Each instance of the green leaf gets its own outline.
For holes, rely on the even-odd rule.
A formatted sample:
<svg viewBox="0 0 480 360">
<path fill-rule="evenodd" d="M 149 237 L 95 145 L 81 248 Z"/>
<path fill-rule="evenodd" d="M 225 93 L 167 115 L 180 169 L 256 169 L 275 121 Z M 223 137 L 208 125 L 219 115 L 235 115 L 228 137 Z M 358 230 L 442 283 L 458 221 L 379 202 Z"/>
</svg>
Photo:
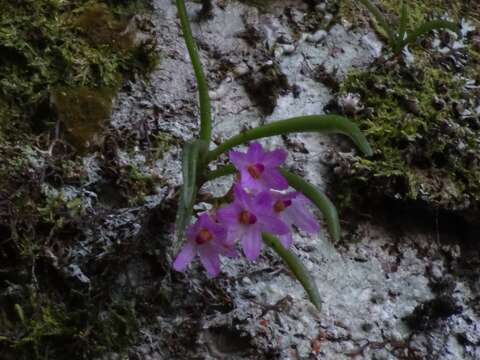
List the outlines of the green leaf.
<svg viewBox="0 0 480 360">
<path fill-rule="evenodd" d="M 205 182 L 213 180 L 217 178 L 230 175 L 235 174 L 237 170 L 236 170 L 234 166 L 230 164 L 230 165 L 221 166 L 216 170 L 206 173 L 202 180 Z"/>
<path fill-rule="evenodd" d="M 395 52 L 399 52 L 402 50 L 408 25 L 408 9 L 405 0 L 402 0 L 401 5 L 401 10 L 400 17 L 398 35 L 397 33 L 396 49 L 394 49 Z"/>
<path fill-rule="evenodd" d="M 340 241 L 341 231 L 338 213 L 336 208 L 327 196 L 321 191 L 297 175 L 281 168 L 280 170 L 282 174 L 293 188 L 302 193 L 316 205 L 325 217 L 330 234 L 335 241 Z"/>
<path fill-rule="evenodd" d="M 15 312 L 16 310 L 17 315 L 24 326 L 25 324 L 26 326 L 26 321 L 23 309 L 19 304 L 15 304 L 14 306 Z"/>
<path fill-rule="evenodd" d="M 393 31 L 388 23 L 386 18 L 382 15 L 381 11 L 373 4 L 368 0 L 357 0 L 361 3 L 366 7 L 373 16 L 376 21 L 386 33 L 388 37 L 390 43 L 393 44 L 395 43 L 395 35 Z"/>
<path fill-rule="evenodd" d="M 174 250 L 176 250 L 181 245 L 185 229 L 188 225 L 192 214 L 194 202 L 197 194 L 197 178 L 199 165 L 206 150 L 206 143 L 202 140 L 198 140 L 191 143 L 186 143 L 183 150 L 183 157 L 182 161 L 183 167 L 182 171 L 183 183 L 180 192 L 176 221 L 177 245 Z"/>
<path fill-rule="evenodd" d="M 455 32 L 458 30 L 458 26 L 454 23 L 448 21 L 442 20 L 433 20 L 424 23 L 408 34 L 408 35 L 402 47 L 408 44 L 414 43 L 418 38 L 432 31 L 437 30 L 447 29 Z"/>
<path fill-rule="evenodd" d="M 206 159 L 208 162 L 214 160 L 223 153 L 231 149 L 236 146 L 243 144 L 249 141 L 261 138 L 291 133 L 306 132 L 338 133 L 348 136 L 357 146 L 360 150 L 368 156 L 372 155 L 372 150 L 367 140 L 356 124 L 344 117 L 336 115 L 311 115 L 292 118 L 275 122 L 240 133 L 224 142 L 208 153 Z"/>
<path fill-rule="evenodd" d="M 298 257 L 294 254 L 285 249 L 278 239 L 274 236 L 263 232 L 262 236 L 264 243 L 271 247 L 283 260 L 304 288 L 310 300 L 317 309 L 319 311 L 321 311 L 321 299 L 316 285 L 314 280 L 308 272 Z"/>
<path fill-rule="evenodd" d="M 193 36 L 188 17 L 184 1 L 182 0 L 176 0 L 177 8 L 182 30 L 186 45 L 192 64 L 194 71 L 199 94 L 200 116 L 201 127 L 200 130 L 200 138 L 208 144 L 210 143 L 211 137 L 212 126 L 211 103 L 208 90 L 208 85 L 203 71 L 201 62 L 197 47 Z"/>
</svg>

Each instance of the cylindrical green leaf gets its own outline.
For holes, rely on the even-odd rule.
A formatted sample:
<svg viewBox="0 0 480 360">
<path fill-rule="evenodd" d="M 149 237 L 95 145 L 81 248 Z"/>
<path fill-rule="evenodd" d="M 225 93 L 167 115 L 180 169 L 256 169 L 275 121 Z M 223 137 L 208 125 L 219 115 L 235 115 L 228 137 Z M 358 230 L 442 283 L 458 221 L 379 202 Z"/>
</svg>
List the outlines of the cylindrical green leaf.
<svg viewBox="0 0 480 360">
<path fill-rule="evenodd" d="M 208 153 L 206 160 L 211 161 L 217 158 L 218 156 L 234 147 L 252 140 L 267 137 L 291 133 L 306 132 L 339 133 L 348 136 L 356 145 L 360 150 L 368 156 L 372 155 L 372 150 L 367 140 L 356 124 L 344 117 L 336 115 L 311 115 L 309 116 L 304 116 L 278 121 L 246 131 L 235 136 L 227 140 Z"/>
<path fill-rule="evenodd" d="M 340 241 L 341 232 L 339 219 L 337 210 L 333 203 L 330 200 L 324 193 L 297 175 L 283 169 L 280 169 L 281 173 L 287 180 L 290 186 L 302 193 L 308 198 L 317 206 L 324 216 L 331 236 L 336 241 Z"/>
<path fill-rule="evenodd" d="M 206 150 L 206 143 L 202 140 L 197 140 L 192 143 L 186 143 L 183 150 L 183 157 L 182 161 L 183 169 L 183 184 L 180 191 L 176 221 L 177 243 L 177 248 L 183 239 L 184 231 L 190 220 L 194 203 L 197 193 L 197 188 L 198 170 L 200 162 L 200 159 Z"/>
<path fill-rule="evenodd" d="M 188 17 L 185 5 L 184 0 L 176 0 L 177 9 L 185 41 L 195 74 L 199 94 L 200 116 L 201 127 L 200 130 L 200 138 L 208 144 L 210 144 L 212 127 L 211 104 L 208 90 L 208 86 L 202 67 L 197 47 L 194 40 Z"/>
<path fill-rule="evenodd" d="M 263 233 L 262 236 L 264 243 L 271 247 L 283 260 L 288 267 L 304 288 L 310 300 L 317 309 L 321 312 L 321 299 L 315 281 L 306 269 L 298 257 L 290 251 L 286 250 L 277 238 L 271 234 Z"/>
</svg>

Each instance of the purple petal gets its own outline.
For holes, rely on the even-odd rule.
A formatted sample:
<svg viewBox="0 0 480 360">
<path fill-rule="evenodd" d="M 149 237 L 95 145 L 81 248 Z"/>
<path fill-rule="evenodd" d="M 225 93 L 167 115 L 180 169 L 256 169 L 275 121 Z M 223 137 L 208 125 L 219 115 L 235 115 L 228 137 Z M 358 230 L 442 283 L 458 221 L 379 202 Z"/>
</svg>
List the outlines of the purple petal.
<svg viewBox="0 0 480 360">
<path fill-rule="evenodd" d="M 289 234 L 283 235 L 278 236 L 279 241 L 281 242 L 285 249 L 291 248 L 290 247 L 293 242 L 293 238 L 291 233 L 287 233 Z"/>
<path fill-rule="evenodd" d="M 207 213 L 202 213 L 199 217 L 196 223 L 199 229 L 206 228 L 208 228 L 210 224 L 214 223 L 213 222 Z"/>
<path fill-rule="evenodd" d="M 237 183 L 234 187 L 234 191 L 235 203 L 237 203 L 239 207 L 243 209 L 247 209 L 251 208 L 251 196 L 238 184 Z"/>
<path fill-rule="evenodd" d="M 263 157 L 264 153 L 262 145 L 259 143 L 251 143 L 249 147 L 247 154 L 247 158 L 250 163 L 256 163 L 261 161 Z"/>
<path fill-rule="evenodd" d="M 295 201 L 290 208 L 285 211 L 284 217 L 288 217 L 288 221 L 292 223 L 300 229 L 308 233 L 313 234 L 319 232 L 320 227 L 316 219 L 305 207 L 305 205 L 300 204 Z"/>
<path fill-rule="evenodd" d="M 263 159 L 263 164 L 267 167 L 277 167 L 285 162 L 285 161 L 287 157 L 287 153 L 286 151 L 281 149 L 278 149 L 273 151 L 265 153 Z"/>
<path fill-rule="evenodd" d="M 241 242 L 244 254 L 249 260 L 253 261 L 257 259 L 259 255 L 261 250 L 262 244 L 261 234 L 258 228 L 254 226 L 250 226 L 247 230 L 242 237 Z"/>
<path fill-rule="evenodd" d="M 196 246 L 190 241 L 186 243 L 177 256 L 173 264 L 173 267 L 176 271 L 183 272 L 191 262 L 193 259 L 196 253 Z"/>
<path fill-rule="evenodd" d="M 289 185 L 288 184 L 287 180 L 275 169 L 267 169 L 263 174 L 262 178 L 266 185 L 271 188 L 274 189 L 279 190 L 283 190 L 287 189 Z"/>
<path fill-rule="evenodd" d="M 243 188 L 251 190 L 255 192 L 265 190 L 265 186 L 262 182 L 257 179 L 253 178 L 248 171 L 248 170 L 244 169 L 240 172 L 241 176 L 241 185 Z"/>
<path fill-rule="evenodd" d="M 222 224 L 215 223 L 210 217 L 208 217 L 204 224 L 204 228 L 205 228 L 210 231 L 216 241 L 220 241 L 221 242 L 225 241 L 227 233 L 226 227 Z"/>
<path fill-rule="evenodd" d="M 230 151 L 229 154 L 229 161 L 233 163 L 237 170 L 240 170 L 244 168 L 248 165 L 247 155 L 245 153 L 234 151 Z"/>
<path fill-rule="evenodd" d="M 220 272 L 220 262 L 219 258 L 218 253 L 212 245 L 206 245 L 199 247 L 199 252 L 200 260 L 202 264 L 207 271 L 208 275 L 211 277 L 216 277 Z"/>
<path fill-rule="evenodd" d="M 274 216 L 265 216 L 265 215 L 260 218 L 261 224 L 261 231 L 266 232 L 277 235 L 284 235 L 290 232 L 290 228 L 282 221 L 276 217 Z"/>
<path fill-rule="evenodd" d="M 271 191 L 271 193 L 275 200 L 290 200 L 297 199 L 302 195 L 298 192 L 295 192 L 283 193 L 275 191 Z"/>
<path fill-rule="evenodd" d="M 223 223 L 228 226 L 233 224 L 237 224 L 239 215 L 242 210 L 242 209 L 237 203 L 233 203 L 228 205 L 227 205 L 218 210 L 217 215 L 217 219 L 221 222 L 219 223 Z"/>
<path fill-rule="evenodd" d="M 257 213 L 268 215 L 272 213 L 273 198 L 269 191 L 264 191 L 256 195 L 253 199 L 253 206 L 254 208 L 252 212 Z"/>
<path fill-rule="evenodd" d="M 233 243 L 231 244 L 224 244 L 216 243 L 211 245 L 215 246 L 216 250 L 218 253 L 231 258 L 235 258 L 238 257 L 238 252 Z"/>
<path fill-rule="evenodd" d="M 227 243 L 228 245 L 232 245 L 243 236 L 243 234 L 245 231 L 245 226 L 237 222 L 237 223 L 231 225 L 230 224 L 228 228 L 227 239 Z"/>
</svg>

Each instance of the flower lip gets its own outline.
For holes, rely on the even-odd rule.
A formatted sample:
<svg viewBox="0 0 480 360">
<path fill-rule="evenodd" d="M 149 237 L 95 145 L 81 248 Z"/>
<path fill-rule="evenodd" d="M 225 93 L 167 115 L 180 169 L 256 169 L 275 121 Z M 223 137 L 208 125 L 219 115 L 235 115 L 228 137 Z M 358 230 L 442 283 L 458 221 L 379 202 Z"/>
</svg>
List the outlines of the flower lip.
<svg viewBox="0 0 480 360">
<path fill-rule="evenodd" d="M 257 164 L 252 164 L 247 167 L 247 170 L 252 177 L 252 178 L 257 179 L 259 179 L 264 171 L 265 170 L 265 166 L 264 165 L 260 163 L 255 163 Z"/>
<path fill-rule="evenodd" d="M 257 217 L 253 214 L 249 212 L 244 210 L 239 215 L 239 219 L 238 219 L 241 224 L 248 225 L 252 225 L 256 223 L 257 221 Z"/>
<path fill-rule="evenodd" d="M 205 229 L 200 230 L 195 238 L 195 242 L 199 245 L 202 245 L 212 240 L 213 239 L 213 235 L 212 234 L 209 230 L 204 228 Z"/>
<path fill-rule="evenodd" d="M 279 200 L 275 202 L 274 207 L 274 211 L 277 213 L 284 211 L 287 208 L 292 205 L 292 201 L 289 199 L 285 200 Z"/>
</svg>

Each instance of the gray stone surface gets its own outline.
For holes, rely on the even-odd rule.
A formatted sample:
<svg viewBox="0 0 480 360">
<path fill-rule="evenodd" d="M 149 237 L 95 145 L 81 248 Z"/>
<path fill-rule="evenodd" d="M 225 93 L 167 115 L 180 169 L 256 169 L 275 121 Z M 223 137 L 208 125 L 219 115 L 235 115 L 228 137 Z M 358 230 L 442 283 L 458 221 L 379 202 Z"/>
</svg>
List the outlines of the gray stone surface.
<svg viewBox="0 0 480 360">
<path fill-rule="evenodd" d="M 242 259 L 224 260 L 222 276 L 210 281 L 196 262 L 184 275 L 167 273 L 158 278 L 145 276 L 149 267 L 139 259 L 131 262 L 117 280 L 119 288 L 130 286 L 140 292 L 153 288 L 166 294 L 169 306 L 143 321 L 142 342 L 130 350 L 131 359 L 475 359 L 480 359 L 480 324 L 478 304 L 479 273 L 469 281 L 458 275 L 464 251 L 459 234 L 438 232 L 438 227 L 433 218 L 415 222 L 406 215 L 396 221 L 385 219 L 342 219 L 343 231 L 341 243 L 333 244 L 325 228 L 317 238 L 296 234 L 294 251 L 313 275 L 323 299 L 323 308 L 320 313 L 310 304 L 300 286 L 271 251 L 265 251 L 255 264 Z M 193 29 L 201 48 L 201 56 L 209 78 L 215 122 L 214 136 L 216 140 L 224 139 L 246 128 L 292 116 L 323 113 L 323 108 L 333 97 L 332 89 L 317 79 L 319 67 L 338 82 L 351 70 L 365 68 L 379 56 L 382 45 L 372 32 L 349 29 L 339 23 L 309 34 L 301 29 L 308 7 L 301 1 L 276 1 L 268 13 L 235 1 L 216 1 L 212 19 L 193 22 Z M 135 133 L 139 145 L 133 152 L 119 151 L 117 155 L 120 163 L 133 164 L 145 174 L 162 179 L 156 194 L 146 199 L 144 205 L 112 211 L 99 226 L 86 230 L 87 236 L 77 250 L 69 271 L 81 281 L 88 282 L 81 270 L 82 256 L 97 249 L 99 257 L 108 255 L 110 246 L 127 238 L 142 237 L 150 212 L 172 200 L 181 181 L 181 144 L 195 136 L 198 129 L 198 116 L 194 78 L 177 22 L 175 5 L 169 0 L 155 0 L 153 19 L 162 62 L 147 81 L 139 79 L 128 84 L 117 99 L 112 124 L 113 129 Z M 333 152 L 354 152 L 339 138 L 308 134 L 269 139 L 262 142 L 268 147 L 285 147 L 289 149 L 288 165 L 314 184 L 325 189 L 335 180 L 329 161 Z M 245 83 L 258 78 L 262 68 L 272 66 L 287 80 L 288 86 L 278 89 L 271 114 L 257 106 Z M 174 141 L 158 159 L 150 160 L 140 145 L 151 129 L 168 135 Z M 217 193 L 228 190 L 232 179 L 224 179 L 206 187 L 203 191 Z M 173 241 L 172 227 L 166 225 L 167 233 L 150 233 L 152 242 Z M 86 159 L 90 169 L 90 177 L 95 181 L 95 159 Z M 189 4 L 190 14 L 194 19 L 201 5 Z M 165 261 L 171 260 L 163 253 L 158 256 Z M 255 42 L 247 41 L 253 33 L 256 37 Z"/>
</svg>

